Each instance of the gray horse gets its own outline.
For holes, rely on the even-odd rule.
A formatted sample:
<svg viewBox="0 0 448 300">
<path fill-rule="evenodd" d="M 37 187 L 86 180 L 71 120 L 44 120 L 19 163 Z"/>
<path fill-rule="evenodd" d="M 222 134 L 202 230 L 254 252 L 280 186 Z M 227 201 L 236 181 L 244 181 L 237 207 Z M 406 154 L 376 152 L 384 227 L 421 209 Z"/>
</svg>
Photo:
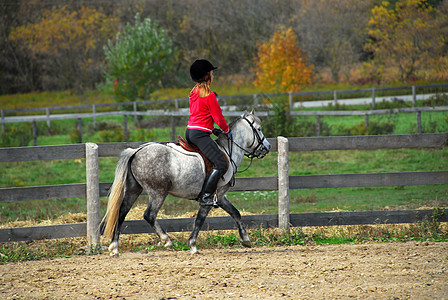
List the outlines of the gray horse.
<svg viewBox="0 0 448 300">
<path fill-rule="evenodd" d="M 176 197 L 188 199 L 196 199 L 201 191 L 205 176 L 205 169 L 203 160 L 198 154 L 184 151 L 181 147 L 172 143 L 148 143 L 136 149 L 127 148 L 122 152 L 115 171 L 115 177 L 109 196 L 107 211 L 101 226 L 104 231 L 104 236 L 112 239 L 109 248 L 111 256 L 118 255 L 118 244 L 121 225 L 124 221 L 127 214 L 144 188 L 149 197 L 148 205 L 143 217 L 154 229 L 160 238 L 163 245 L 168 248 L 174 247 L 171 240 L 165 231 L 156 220 L 157 215 L 168 194 Z M 244 156 L 251 158 L 262 158 L 268 153 L 271 146 L 262 133 L 260 120 L 252 111 L 241 116 L 230 124 L 232 134 L 231 138 L 221 134 L 216 141 L 220 148 L 229 158 L 229 168 L 220 181 L 216 193 L 218 206 L 225 210 L 237 224 L 243 247 L 252 247 L 248 235 L 241 221 L 241 216 L 239 212 L 225 196 L 233 181 L 233 177 L 242 161 Z M 196 241 L 199 232 L 212 206 L 200 206 L 192 232 L 187 243 L 192 254 L 197 253 Z"/>
</svg>

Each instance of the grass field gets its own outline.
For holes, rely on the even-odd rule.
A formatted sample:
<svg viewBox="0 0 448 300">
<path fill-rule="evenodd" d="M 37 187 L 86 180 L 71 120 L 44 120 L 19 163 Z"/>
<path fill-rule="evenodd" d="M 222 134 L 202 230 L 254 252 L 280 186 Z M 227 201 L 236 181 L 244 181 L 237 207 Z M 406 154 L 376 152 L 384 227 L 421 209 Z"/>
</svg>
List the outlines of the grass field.
<svg viewBox="0 0 448 300">
<path fill-rule="evenodd" d="M 439 171 L 448 169 L 448 149 L 409 149 L 358 151 L 329 151 L 295 152 L 290 153 L 290 175 L 398 172 L 415 171 Z M 292 213 L 342 210 L 402 209 L 424 207 L 448 207 L 448 185 L 428 186 L 314 189 L 296 190 L 290 191 L 291 209 Z M 47 185 L 77 183 L 85 182 L 85 159 L 70 160 L 36 161 L 16 163 L 3 163 L 3 174 L 0 180 L 0 187 Z M 85 199 L 59 199 L 61 200 L 34 201 L 0 204 L 0 224 L 16 220 L 43 220 L 56 218 L 67 213 L 85 212 L 86 208 Z M 260 191 L 258 192 L 229 192 L 229 197 L 236 206 L 243 211 L 254 213 L 277 213 L 277 191 Z M 250 168 L 245 172 L 237 175 L 237 177 L 270 176 L 277 176 L 277 160 L 276 153 L 271 153 L 262 160 L 255 160 Z M 197 209 L 197 202 L 168 197 L 163 209 L 165 214 L 180 215 Z M 112 182 L 117 158 L 100 158 L 100 182 Z M 145 205 L 145 196 L 141 196 L 138 205 Z M 241 169 L 249 165 L 249 161 L 244 160 Z M 102 209 L 106 207 L 106 199 L 102 199 Z"/>
<path fill-rule="evenodd" d="M 448 184 L 427 186 L 309 189 L 290 191 L 290 209 L 292 213 L 309 212 L 408 209 L 433 207 L 448 208 Z M 399 172 L 412 171 L 444 171 L 448 169 L 448 148 L 431 149 L 411 149 L 347 151 L 319 151 L 290 153 L 290 175 Z M 289 236 L 277 231 L 261 229 L 248 231 L 255 246 L 293 245 L 347 243 L 370 241 L 446 241 L 448 237 L 447 225 L 428 220 L 417 224 L 384 226 L 380 225 L 345 227 L 295 228 Z M 31 226 L 39 224 L 82 222 L 86 220 L 86 202 L 84 198 L 41 200 L 11 203 L 0 203 L 0 227 Z M 0 187 L 14 187 L 78 183 L 85 183 L 85 159 L 1 163 Z M 15 261 L 85 254 L 86 238 L 77 238 L 23 243 L 9 243 L 0 245 L 0 264 Z M 265 214 L 277 212 L 277 191 L 261 191 L 257 192 L 233 192 L 228 194 L 229 198 L 242 213 Z M 49 145 L 68 144 L 76 142 L 76 121 L 52 121 L 51 134 L 47 134 L 46 123 L 39 123 L 38 145 Z M 92 129 L 92 120 L 86 120 L 83 124 L 84 142 L 100 142 L 119 141 L 122 137 L 122 118 L 105 118 L 103 122 L 107 128 L 99 131 Z M 165 141 L 170 139 L 170 128 L 160 128 L 166 119 L 147 120 L 150 125 L 144 128 L 136 128 L 129 122 L 132 141 Z M 393 134 L 403 134 L 416 133 L 416 119 L 414 113 L 383 116 L 372 116 L 370 122 L 395 124 Z M 236 177 L 277 176 L 277 153 L 271 153 L 262 160 L 255 160 L 248 170 Z M 186 216 L 197 210 L 197 202 L 168 197 L 161 211 L 161 217 Z M 200 241 L 202 247 L 240 247 L 234 232 L 201 234 Z M 364 123 L 364 117 L 322 117 L 322 121 L 326 123 L 332 135 L 340 133 L 341 128 L 355 130 Z M 448 132 L 448 118 L 446 112 L 422 114 L 423 132 Z M 120 251 L 151 251 L 160 249 L 153 240 L 147 245 L 148 235 L 142 237 L 130 236 L 122 237 Z M 113 180 L 115 165 L 119 158 L 100 158 L 100 182 L 109 182 Z M 146 196 L 141 196 L 131 214 L 140 219 L 146 202 Z M 186 250 L 186 234 L 175 234 L 175 249 Z M 180 125 L 175 129 L 177 134 L 184 135 L 184 126 Z M 104 215 L 107 198 L 101 198 L 101 208 Z M 37 95 L 35 107 L 44 106 Z M 250 162 L 246 159 L 240 168 L 244 169 Z M 64 105 L 74 105 L 75 95 L 70 102 Z M 65 95 L 58 97 L 61 105 Z M 313 122 L 315 118 L 301 119 Z M 212 214 L 220 214 L 219 210 L 214 210 Z M 150 240 L 157 239 L 151 234 Z M 187 123 L 183 119 L 180 124 Z"/>
<path fill-rule="evenodd" d="M 395 150 L 304 152 L 290 154 L 290 175 L 396 172 L 411 171 L 435 171 L 448 169 L 447 157 L 448 149 L 399 149 Z M 448 185 L 433 186 L 319 189 L 297 190 L 291 191 L 291 212 L 297 212 L 406 208 L 448 206 Z M 2 175 L 0 179 L 0 187 L 12 187 L 77 183 L 85 182 L 85 161 L 81 159 L 73 160 L 36 161 L 30 162 L 2 163 Z M 0 203 L 0 223 L 18 220 L 43 220 L 56 218 L 64 214 L 85 212 L 85 199 L 61 199 L 57 200 L 11 203 Z M 96 130 L 92 127 L 93 119 L 83 120 L 83 142 L 108 142 L 123 141 L 122 118 L 118 117 L 98 118 Z M 132 119 L 128 120 L 131 141 L 165 141 L 170 139 L 169 119 L 161 117 L 147 117 L 139 119 L 140 127 L 135 127 Z M 51 145 L 77 143 L 77 120 L 52 121 L 50 133 L 47 129 L 45 121 L 38 123 L 38 145 Z M 230 193 L 230 197 L 237 207 L 244 211 L 255 213 L 276 213 L 277 192 L 273 191 L 261 192 Z M 328 135 L 338 135 L 355 134 L 364 125 L 364 117 L 321 117 Z M 370 117 L 370 122 L 388 125 L 393 124 L 393 134 L 408 134 L 417 132 L 415 114 L 396 114 Z M 54 99 L 53 104 L 78 104 L 81 100 L 80 95 L 64 92 L 23 95 L 16 104 L 31 103 L 35 106 L 50 105 L 44 98 Z M 277 164 L 275 153 L 271 153 L 264 160 L 256 160 L 248 171 L 238 175 L 243 177 L 260 176 L 276 176 Z M 423 132 L 448 132 L 448 114 L 444 112 L 422 113 L 422 122 Z M 197 203 L 169 197 L 163 208 L 166 214 L 179 215 L 197 209 Z M 100 158 L 100 182 L 112 182 L 117 158 Z M 185 89 L 159 91 L 160 98 L 171 96 L 178 97 L 185 92 Z M 296 122 L 314 128 L 315 117 L 296 117 Z M 92 91 L 84 101 L 106 101 L 107 97 Z M 252 88 L 242 90 L 234 88 L 222 87 L 230 94 L 258 92 Z M 187 118 L 177 120 L 176 134 L 183 135 Z M 0 99 L 1 104 L 13 102 L 11 97 L 3 96 Z M 343 109 L 368 109 L 367 106 L 343 107 Z M 245 160 L 240 169 L 244 169 L 249 163 Z M 340 89 L 349 87 L 327 87 L 327 89 Z M 142 196 L 139 204 L 144 205 L 145 200 Z M 14 128 L 15 124 L 7 124 L 7 128 Z M 106 199 L 102 199 L 104 209 Z"/>
</svg>

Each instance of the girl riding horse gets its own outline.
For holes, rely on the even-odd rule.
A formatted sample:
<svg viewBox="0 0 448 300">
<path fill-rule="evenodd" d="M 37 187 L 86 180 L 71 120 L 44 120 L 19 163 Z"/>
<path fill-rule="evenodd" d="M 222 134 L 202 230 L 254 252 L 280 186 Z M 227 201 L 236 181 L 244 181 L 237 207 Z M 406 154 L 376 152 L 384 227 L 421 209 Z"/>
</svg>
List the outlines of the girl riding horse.
<svg viewBox="0 0 448 300">
<path fill-rule="evenodd" d="M 197 83 L 191 91 L 189 96 L 190 114 L 188 124 L 186 131 L 186 138 L 188 143 L 196 145 L 209 160 L 214 164 L 214 168 L 211 173 L 206 179 L 199 197 L 199 204 L 202 206 L 209 206 L 214 204 L 213 200 L 213 196 L 217 188 L 218 181 L 225 172 L 227 167 L 227 162 L 224 156 L 211 136 L 215 129 L 214 124 L 216 123 L 222 130 L 225 134 L 230 135 L 229 127 L 223 115 L 217 100 L 215 93 L 210 90 L 210 85 L 213 80 L 213 70 L 217 70 L 208 60 L 203 59 L 194 61 L 190 68 L 190 74 L 193 81 Z"/>
</svg>

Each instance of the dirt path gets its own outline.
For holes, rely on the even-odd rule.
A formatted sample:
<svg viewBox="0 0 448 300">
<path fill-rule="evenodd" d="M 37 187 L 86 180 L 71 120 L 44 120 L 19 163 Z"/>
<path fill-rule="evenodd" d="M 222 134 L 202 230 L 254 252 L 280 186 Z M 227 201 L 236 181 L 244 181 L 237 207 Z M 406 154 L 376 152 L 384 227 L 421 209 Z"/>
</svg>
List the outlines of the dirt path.
<svg viewBox="0 0 448 300">
<path fill-rule="evenodd" d="M 125 299 L 214 299 L 235 298 L 258 299 L 277 299 L 281 298 L 300 299 L 370 298 L 379 299 L 448 299 L 448 243 L 374 243 L 354 245 L 269 247 L 259 247 L 251 249 L 239 249 L 202 250 L 200 254 L 192 256 L 186 251 L 157 251 L 146 253 L 124 253 L 118 258 L 110 258 L 107 254 L 15 263 L 0 266 L 0 299 Z"/>
</svg>

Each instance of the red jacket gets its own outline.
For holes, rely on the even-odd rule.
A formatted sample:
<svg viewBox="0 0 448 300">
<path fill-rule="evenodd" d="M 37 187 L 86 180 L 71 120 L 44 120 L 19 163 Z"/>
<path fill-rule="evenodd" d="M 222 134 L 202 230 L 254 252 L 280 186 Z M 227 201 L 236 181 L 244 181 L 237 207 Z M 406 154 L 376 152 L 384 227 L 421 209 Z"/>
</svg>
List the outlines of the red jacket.
<svg viewBox="0 0 448 300">
<path fill-rule="evenodd" d="M 217 101 L 216 95 L 212 92 L 206 97 L 199 97 L 199 92 L 197 88 L 192 90 L 189 96 L 190 110 L 190 114 L 187 128 L 190 129 L 206 131 L 211 133 L 215 122 L 225 133 L 229 133 L 229 127 L 222 113 L 222 111 Z"/>
</svg>

